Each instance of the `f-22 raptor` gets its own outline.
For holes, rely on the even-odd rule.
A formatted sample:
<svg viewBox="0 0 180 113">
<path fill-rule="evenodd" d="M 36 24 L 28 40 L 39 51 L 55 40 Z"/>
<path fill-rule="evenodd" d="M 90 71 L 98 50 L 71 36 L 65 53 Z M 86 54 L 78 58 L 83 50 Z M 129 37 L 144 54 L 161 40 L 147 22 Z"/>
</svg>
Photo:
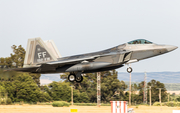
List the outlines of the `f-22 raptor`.
<svg viewBox="0 0 180 113">
<path fill-rule="evenodd" d="M 25 58 L 23 68 L 10 69 L 12 70 L 24 72 L 37 73 L 41 74 L 54 73 L 60 73 L 69 72 L 68 79 L 71 82 L 82 82 L 84 73 L 91 73 L 104 71 L 116 69 L 122 67 L 126 64 L 137 62 L 141 60 L 145 59 L 159 55 L 172 51 L 179 48 L 175 46 L 163 45 L 156 44 L 144 39 L 138 39 L 109 49 L 97 52 L 77 55 L 73 56 L 66 57 L 62 57 L 57 49 L 57 48 L 52 40 L 44 42 L 41 38 L 33 38 L 28 40 L 28 41 Z M 127 71 L 127 72 L 131 73 L 133 68 L 129 67 L 128 66 Z"/>
</svg>

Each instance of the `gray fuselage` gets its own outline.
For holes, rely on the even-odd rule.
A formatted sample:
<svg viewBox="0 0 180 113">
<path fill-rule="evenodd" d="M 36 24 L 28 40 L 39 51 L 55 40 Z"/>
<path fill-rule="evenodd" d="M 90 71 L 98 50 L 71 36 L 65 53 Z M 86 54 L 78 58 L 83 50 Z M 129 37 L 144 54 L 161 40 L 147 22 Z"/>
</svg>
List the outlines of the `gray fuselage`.
<svg viewBox="0 0 180 113">
<path fill-rule="evenodd" d="M 72 56 L 67 57 L 59 58 L 58 57 L 56 61 L 49 61 L 41 63 L 38 63 L 33 66 L 30 65 L 32 64 L 28 64 L 27 67 L 14 69 L 16 71 L 28 72 L 35 73 L 62 73 L 66 72 L 75 73 L 91 73 L 95 72 L 106 71 L 116 69 L 121 67 L 125 65 L 123 64 L 128 64 L 140 61 L 141 60 L 160 55 L 174 50 L 178 47 L 174 46 L 162 45 L 155 44 L 146 40 L 142 39 L 138 40 L 132 41 L 112 48 L 105 50 L 97 52 Z M 35 51 L 35 59 L 34 61 L 38 60 L 38 56 L 39 54 L 37 51 L 37 55 Z M 26 60 L 30 59 L 30 57 Z M 33 56 L 30 54 L 29 54 L 29 55 Z M 37 50 L 39 49 L 38 47 Z M 41 57 L 43 56 L 42 54 Z"/>
<path fill-rule="evenodd" d="M 64 72 L 76 72 L 89 73 L 103 71 L 115 69 L 119 68 L 123 66 L 123 64 L 127 64 L 135 62 L 148 58 L 163 54 L 171 51 L 177 48 L 178 47 L 172 46 L 163 45 L 153 44 L 130 44 L 126 43 L 115 47 L 113 48 L 98 52 L 91 53 L 87 54 L 78 55 L 74 56 L 66 57 L 58 59 L 61 63 L 61 61 L 85 58 L 86 57 L 97 56 L 97 58 L 90 60 L 87 61 L 85 60 L 80 63 L 76 64 L 70 64 L 65 66 L 59 67 L 56 70 L 57 73 Z"/>
</svg>

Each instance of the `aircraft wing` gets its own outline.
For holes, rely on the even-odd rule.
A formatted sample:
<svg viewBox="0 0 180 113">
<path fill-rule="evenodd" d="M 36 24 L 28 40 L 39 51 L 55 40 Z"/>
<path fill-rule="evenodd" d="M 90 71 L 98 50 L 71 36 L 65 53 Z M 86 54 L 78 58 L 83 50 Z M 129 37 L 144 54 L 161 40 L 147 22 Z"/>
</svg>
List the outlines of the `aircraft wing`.
<svg viewBox="0 0 180 113">
<path fill-rule="evenodd" d="M 69 65 L 78 64 L 84 62 L 89 62 L 95 60 L 97 58 L 104 56 L 108 56 L 111 54 L 108 54 L 104 55 L 100 55 L 86 56 L 80 55 L 68 57 L 60 58 L 59 57 L 58 61 L 54 61 L 45 63 L 40 63 L 38 64 L 34 67 L 26 67 L 22 68 L 8 69 L 4 71 L 22 71 L 20 72 L 33 71 L 31 72 L 35 71 L 38 71 L 39 69 L 43 70 L 41 69 L 46 70 L 55 70 L 57 66 L 58 67 L 61 67 L 65 65 Z"/>
<path fill-rule="evenodd" d="M 57 61 L 49 62 L 41 65 L 56 65 L 60 66 L 69 64 L 73 64 L 80 63 L 84 61 L 87 61 L 88 62 L 93 60 L 99 57 L 101 55 L 98 55 L 94 56 L 90 56 L 88 57 L 89 56 L 85 57 L 76 58 L 78 57 L 74 58 L 69 57 L 60 59 Z"/>
<path fill-rule="evenodd" d="M 45 66 L 49 65 L 54 66 L 59 66 L 59 67 L 69 64 L 75 64 L 85 62 L 89 62 L 94 60 L 100 57 L 102 57 L 115 55 L 118 53 L 113 53 L 109 54 L 97 55 L 90 56 L 76 55 L 78 56 L 67 57 L 58 59 L 58 61 L 54 61 L 45 63 L 44 64 L 40 64 L 41 66 L 45 65 L 43 66 L 47 65 Z M 127 52 L 121 52 L 121 54 L 129 53 L 129 51 Z"/>
</svg>

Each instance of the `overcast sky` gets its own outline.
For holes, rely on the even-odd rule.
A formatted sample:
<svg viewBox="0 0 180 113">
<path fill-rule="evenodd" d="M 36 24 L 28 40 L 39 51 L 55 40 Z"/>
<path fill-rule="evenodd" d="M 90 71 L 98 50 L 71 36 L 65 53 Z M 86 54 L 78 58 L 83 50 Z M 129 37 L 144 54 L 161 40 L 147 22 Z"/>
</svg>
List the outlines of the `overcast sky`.
<svg viewBox="0 0 180 113">
<path fill-rule="evenodd" d="M 12 45 L 21 45 L 26 48 L 28 38 L 40 37 L 44 40 L 53 39 L 62 56 L 67 56 L 98 51 L 125 43 L 135 39 L 146 39 L 158 44 L 164 44 L 180 46 L 180 0 L 110 0 L 0 0 L 0 57 L 5 57 L 10 56 Z M 164 55 L 141 61 L 132 65 L 134 72 L 142 72 L 146 71 L 148 72 L 171 71 L 180 71 L 180 48 L 174 51 Z M 121 72 L 126 72 L 126 67 L 124 67 L 117 70 Z"/>
</svg>

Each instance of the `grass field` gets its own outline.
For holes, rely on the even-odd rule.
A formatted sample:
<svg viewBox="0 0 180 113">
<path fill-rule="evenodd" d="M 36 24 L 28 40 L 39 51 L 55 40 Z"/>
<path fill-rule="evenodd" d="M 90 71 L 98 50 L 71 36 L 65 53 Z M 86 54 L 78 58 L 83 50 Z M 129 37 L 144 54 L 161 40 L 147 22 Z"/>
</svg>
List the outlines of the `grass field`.
<svg viewBox="0 0 180 113">
<path fill-rule="evenodd" d="M 76 113 L 111 113 L 111 106 L 103 106 L 99 107 L 93 106 L 79 106 L 61 107 L 53 107 L 50 105 L 29 105 L 26 104 L 22 105 L 0 105 L 0 113 L 70 113 L 70 109 L 76 109 L 79 111 Z M 180 110 L 180 107 L 168 107 L 164 106 L 160 107 L 156 106 L 148 107 L 150 106 L 140 106 L 137 108 L 134 106 L 130 107 L 133 108 L 134 108 L 135 113 L 172 113 L 173 110 Z"/>
</svg>

